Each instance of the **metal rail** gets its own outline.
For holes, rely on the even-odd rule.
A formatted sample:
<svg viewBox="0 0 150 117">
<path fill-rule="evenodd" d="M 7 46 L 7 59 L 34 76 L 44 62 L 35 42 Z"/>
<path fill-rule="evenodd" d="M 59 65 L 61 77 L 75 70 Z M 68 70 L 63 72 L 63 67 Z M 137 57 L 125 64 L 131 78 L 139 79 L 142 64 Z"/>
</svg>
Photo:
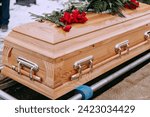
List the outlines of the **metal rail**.
<svg viewBox="0 0 150 117">
<path fill-rule="evenodd" d="M 0 91 L 0 99 L 3 100 L 18 100 L 5 92 L 1 90 Z"/>
<path fill-rule="evenodd" d="M 110 75 L 102 80 L 101 80 L 98 82 L 90 86 L 93 91 L 94 92 L 106 85 L 120 76 L 134 68 L 146 61 L 150 59 L 150 53 L 149 53 L 144 56 L 135 61 L 128 65 L 124 67 L 118 71 Z M 68 100 L 81 100 L 82 98 L 82 94 L 78 93 L 77 94 L 69 98 Z"/>
<path fill-rule="evenodd" d="M 0 100 L 18 100 L 16 98 L 10 95 L 2 90 L 0 90 Z M 0 66 L 0 72 L 3 68 L 3 65 Z M 10 81 L 9 81 L 12 85 L 14 84 L 16 83 L 14 83 Z M 11 86 L 11 85 L 10 84 L 10 86 Z"/>
</svg>

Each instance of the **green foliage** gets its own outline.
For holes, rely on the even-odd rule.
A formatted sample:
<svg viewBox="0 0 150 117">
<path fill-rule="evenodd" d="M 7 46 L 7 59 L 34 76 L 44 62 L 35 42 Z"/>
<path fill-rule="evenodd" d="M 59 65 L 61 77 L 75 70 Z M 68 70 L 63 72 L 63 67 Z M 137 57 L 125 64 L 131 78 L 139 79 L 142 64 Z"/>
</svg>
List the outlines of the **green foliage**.
<svg viewBox="0 0 150 117">
<path fill-rule="evenodd" d="M 150 0 L 139 0 L 137 1 L 145 3 L 150 4 Z"/>
<path fill-rule="evenodd" d="M 59 11 L 55 11 L 50 14 L 37 15 L 37 14 L 30 13 L 32 17 L 33 17 L 39 21 L 41 22 L 45 20 L 46 20 L 50 21 L 54 23 L 58 26 L 65 26 L 65 24 L 64 24 L 58 20 L 62 17 L 63 13 L 62 11 L 58 12 Z"/>
<path fill-rule="evenodd" d="M 77 8 L 80 12 L 85 11 L 90 12 L 88 11 L 93 11 L 97 13 L 105 12 L 107 11 L 112 14 L 114 15 L 116 14 L 122 17 L 124 17 L 124 16 L 121 11 L 124 7 L 125 2 L 126 4 L 130 3 L 130 0 L 84 0 L 79 0 L 80 2 L 71 2 L 70 1 L 71 5 L 68 9 L 59 11 L 55 11 L 49 14 L 38 15 L 31 13 L 30 14 L 39 21 L 47 20 L 50 21 L 54 23 L 58 26 L 60 26 L 64 27 L 65 25 L 64 23 L 60 22 L 60 18 L 62 17 L 64 12 L 66 11 L 67 12 L 72 12 L 72 10 Z M 138 1 L 150 4 L 150 0 L 138 0 Z M 82 5 L 81 2 L 81 1 L 82 1 Z M 133 2 L 132 4 L 134 4 Z"/>
<path fill-rule="evenodd" d="M 87 1 L 91 3 L 89 5 L 87 9 L 87 10 L 92 9 L 95 11 L 93 12 L 99 13 L 104 11 L 108 11 L 112 14 L 115 15 L 113 14 L 117 14 L 122 17 L 124 16 L 121 11 L 124 6 L 124 3 L 128 1 L 129 0 L 89 0 Z"/>
<path fill-rule="evenodd" d="M 50 21 L 54 23 L 59 27 L 60 26 L 64 27 L 66 25 L 64 23 L 60 21 L 60 19 L 64 14 L 64 12 L 73 12 L 71 11 L 77 8 L 75 6 L 71 6 L 71 7 L 64 11 L 63 10 L 59 11 L 54 11 L 51 13 L 47 14 L 39 15 L 32 13 L 30 13 L 32 17 L 34 17 L 36 20 L 41 22 L 45 20 Z M 81 11 L 80 8 L 79 11 Z"/>
</svg>

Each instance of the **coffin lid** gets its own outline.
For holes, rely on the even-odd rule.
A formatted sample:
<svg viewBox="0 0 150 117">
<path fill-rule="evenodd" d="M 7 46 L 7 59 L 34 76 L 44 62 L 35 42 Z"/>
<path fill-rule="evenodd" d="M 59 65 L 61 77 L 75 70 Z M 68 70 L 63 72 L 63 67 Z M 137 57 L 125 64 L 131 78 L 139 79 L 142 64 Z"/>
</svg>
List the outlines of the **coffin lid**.
<svg viewBox="0 0 150 117">
<path fill-rule="evenodd" d="M 149 5 L 141 4 L 140 7 L 135 10 L 128 10 L 126 9 L 123 13 L 125 16 L 125 18 L 117 17 L 118 16 L 113 16 L 109 14 L 97 14 L 91 13 L 87 14 L 88 21 L 86 23 L 82 24 L 72 24 L 72 28 L 69 33 L 64 31 L 59 27 L 58 29 L 54 23 L 48 22 L 41 23 L 39 22 L 34 22 L 22 25 L 17 27 L 13 29 L 13 31 L 29 36 L 51 44 L 55 44 L 63 42 L 77 37 L 83 35 L 102 29 L 107 28 L 113 25 L 121 23 L 132 19 L 143 15 L 145 14 L 149 14 L 150 12 L 150 10 Z"/>
</svg>

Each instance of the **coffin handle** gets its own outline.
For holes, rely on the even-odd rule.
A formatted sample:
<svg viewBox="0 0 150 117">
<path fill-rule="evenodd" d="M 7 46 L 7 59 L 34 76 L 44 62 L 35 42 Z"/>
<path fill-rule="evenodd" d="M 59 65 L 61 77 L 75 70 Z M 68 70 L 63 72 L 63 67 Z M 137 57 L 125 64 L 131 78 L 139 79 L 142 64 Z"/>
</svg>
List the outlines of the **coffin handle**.
<svg viewBox="0 0 150 117">
<path fill-rule="evenodd" d="M 73 75 L 71 78 L 71 80 L 75 80 L 76 79 L 81 78 L 83 73 L 82 74 L 83 68 L 83 66 L 88 66 L 90 70 L 88 71 L 92 72 L 93 68 L 93 61 L 94 59 L 92 55 L 90 56 L 89 56 L 80 60 L 76 61 L 73 66 L 74 69 L 78 71 L 79 76 L 77 75 Z"/>
<path fill-rule="evenodd" d="M 26 74 L 28 74 L 28 75 L 30 79 L 31 80 L 35 80 L 35 78 L 36 78 L 37 81 L 37 78 L 35 77 L 34 76 L 33 78 L 35 71 L 36 73 L 39 69 L 38 65 L 37 64 L 22 57 L 18 57 L 17 60 L 18 65 L 17 70 L 16 67 L 13 66 L 12 69 L 16 70 L 18 72 L 18 74 L 21 74 L 22 73 L 21 70 L 22 72 L 21 68 L 24 67 L 31 69 L 30 70 L 30 72 L 28 73 L 23 72 Z M 41 81 L 41 78 L 39 78 L 38 77 L 38 81 Z"/>
<path fill-rule="evenodd" d="M 117 55 L 118 53 L 121 58 L 122 55 L 122 51 L 125 51 L 125 49 L 128 54 L 129 52 L 129 41 L 127 40 L 124 41 L 115 45 L 115 51 Z"/>
<path fill-rule="evenodd" d="M 32 80 L 39 81 L 37 82 L 42 82 L 42 78 L 37 76 L 33 74 L 32 75 Z M 22 69 L 20 69 L 20 73 L 28 77 L 30 76 L 30 73 Z M 16 71 L 18 71 L 18 67 L 14 66 L 11 67 L 11 68 Z"/>
<path fill-rule="evenodd" d="M 144 38 L 150 42 L 150 29 L 148 32 L 147 30 L 144 34 Z"/>
</svg>

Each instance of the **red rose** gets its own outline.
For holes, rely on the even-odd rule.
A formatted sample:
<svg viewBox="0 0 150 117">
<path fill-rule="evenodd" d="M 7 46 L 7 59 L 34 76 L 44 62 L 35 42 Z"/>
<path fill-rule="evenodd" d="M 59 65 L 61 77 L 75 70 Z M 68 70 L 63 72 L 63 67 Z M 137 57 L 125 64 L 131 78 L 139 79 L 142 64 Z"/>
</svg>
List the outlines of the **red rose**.
<svg viewBox="0 0 150 117">
<path fill-rule="evenodd" d="M 139 7 L 139 2 L 135 0 L 130 0 L 130 2 L 125 4 L 124 7 L 130 9 L 137 9 L 135 8 Z"/>
<path fill-rule="evenodd" d="M 66 24 L 71 24 L 72 22 L 71 23 L 72 18 L 70 13 L 68 12 L 64 12 L 64 16 L 60 18 L 60 21 Z"/>
<path fill-rule="evenodd" d="M 85 12 L 81 12 L 81 14 L 79 10 L 76 9 L 72 11 L 72 16 L 73 20 L 72 18 L 72 23 L 83 23 L 87 21 L 86 14 Z"/>
<path fill-rule="evenodd" d="M 82 22 L 80 23 L 85 23 L 88 19 L 87 20 L 86 13 L 84 12 L 82 12 L 81 16 L 82 14 Z"/>
<path fill-rule="evenodd" d="M 63 30 L 67 32 L 69 32 L 72 27 L 69 25 L 67 25 L 63 27 Z"/>
<path fill-rule="evenodd" d="M 84 12 L 82 12 L 82 16 L 86 16 L 86 13 Z"/>
<path fill-rule="evenodd" d="M 87 20 L 85 12 L 83 12 L 77 16 L 78 22 L 79 23 L 85 23 Z"/>
<path fill-rule="evenodd" d="M 79 10 L 76 9 L 72 11 L 72 15 L 76 16 L 81 13 L 79 11 Z"/>
<path fill-rule="evenodd" d="M 70 14 L 69 12 L 64 12 L 63 17 L 60 18 L 60 22 L 61 22 L 65 23 L 63 24 L 67 26 L 62 27 L 63 30 L 67 32 L 69 32 L 72 27 L 69 25 L 67 24 L 76 23 L 84 23 L 88 20 L 86 16 L 86 13 L 85 12 L 81 12 L 77 9 L 73 10 Z"/>
<path fill-rule="evenodd" d="M 73 17 L 72 22 L 73 23 L 78 23 L 78 15 L 81 13 L 76 9 L 72 11 L 72 19 Z"/>
</svg>

